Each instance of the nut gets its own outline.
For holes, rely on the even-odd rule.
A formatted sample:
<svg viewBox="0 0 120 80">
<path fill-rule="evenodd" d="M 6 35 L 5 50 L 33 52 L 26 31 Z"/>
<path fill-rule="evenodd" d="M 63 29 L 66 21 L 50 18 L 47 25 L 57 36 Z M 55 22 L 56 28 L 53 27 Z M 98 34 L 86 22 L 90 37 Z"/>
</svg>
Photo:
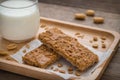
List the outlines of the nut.
<svg viewBox="0 0 120 80">
<path fill-rule="evenodd" d="M 103 40 L 106 40 L 106 37 L 104 36 L 100 38 Z"/>
<path fill-rule="evenodd" d="M 69 66 L 68 71 L 73 71 L 73 69 L 74 68 L 70 67 Z"/>
<path fill-rule="evenodd" d="M 13 50 L 17 48 L 17 45 L 14 43 L 10 43 L 12 44 L 7 45 L 7 49 L 9 50 Z"/>
<path fill-rule="evenodd" d="M 84 20 L 86 18 L 85 14 L 81 13 L 76 13 L 75 15 L 75 19 Z"/>
<path fill-rule="evenodd" d="M 60 73 L 64 73 L 65 75 L 65 70 L 59 70 Z"/>
<path fill-rule="evenodd" d="M 94 48 L 98 48 L 98 44 L 93 44 L 92 47 Z"/>
<path fill-rule="evenodd" d="M 94 17 L 93 19 L 94 23 L 99 23 L 97 24 L 102 23 L 104 22 L 104 18 L 100 17 Z"/>
<path fill-rule="evenodd" d="M 102 44 L 102 48 L 106 48 L 106 45 L 104 44 Z"/>
<path fill-rule="evenodd" d="M 0 50 L 0 55 L 5 56 L 3 55 L 8 55 L 9 53 L 8 52 L 4 50 Z"/>
<path fill-rule="evenodd" d="M 40 27 L 43 28 L 47 26 L 45 24 L 41 24 Z"/>
<path fill-rule="evenodd" d="M 28 48 L 29 50 L 30 46 L 29 44 L 28 44 L 26 44 L 26 48 Z"/>
<path fill-rule="evenodd" d="M 49 27 L 46 27 L 43 29 L 48 30 L 49 30 Z"/>
<path fill-rule="evenodd" d="M 95 15 L 95 11 L 93 10 L 87 10 L 86 13 L 87 16 L 94 16 Z"/>
<path fill-rule="evenodd" d="M 78 32 L 76 33 L 74 34 L 76 35 L 80 35 L 80 33 Z"/>
<path fill-rule="evenodd" d="M 56 66 L 61 67 L 62 67 L 64 66 L 60 63 Z"/>
<path fill-rule="evenodd" d="M 23 53 L 26 53 L 26 50 L 24 48 Z"/>
<path fill-rule="evenodd" d="M 98 38 L 97 37 L 93 37 L 93 41 L 98 41 Z"/>
<path fill-rule="evenodd" d="M 75 74 L 76 76 L 80 76 L 82 74 L 78 71 L 76 71 Z"/>
</svg>

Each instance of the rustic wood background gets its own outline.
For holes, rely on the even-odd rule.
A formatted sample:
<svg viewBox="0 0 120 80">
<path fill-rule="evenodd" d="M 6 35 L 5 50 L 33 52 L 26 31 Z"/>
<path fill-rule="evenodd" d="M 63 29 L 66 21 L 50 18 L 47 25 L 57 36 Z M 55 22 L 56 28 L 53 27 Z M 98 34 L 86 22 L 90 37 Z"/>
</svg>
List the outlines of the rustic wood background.
<svg viewBox="0 0 120 80">
<path fill-rule="evenodd" d="M 40 15 L 44 17 L 52 18 L 75 23 L 87 25 L 94 27 L 97 27 L 105 29 L 117 31 L 119 34 L 120 32 L 120 0 L 39 0 Z M 115 55 L 108 66 L 106 70 L 101 78 L 101 80 L 120 80 L 120 48 L 120 44 L 118 49 Z M 74 13 L 78 12 L 83 13 L 88 9 L 94 9 L 96 12 L 96 16 L 100 16 L 105 18 L 105 23 L 103 24 L 94 24 L 92 21 L 92 17 L 86 17 L 88 18 L 84 21 L 79 21 L 74 19 Z M 35 80 L 35 79 L 27 77 L 12 73 L 0 70 L 0 80 Z"/>
</svg>

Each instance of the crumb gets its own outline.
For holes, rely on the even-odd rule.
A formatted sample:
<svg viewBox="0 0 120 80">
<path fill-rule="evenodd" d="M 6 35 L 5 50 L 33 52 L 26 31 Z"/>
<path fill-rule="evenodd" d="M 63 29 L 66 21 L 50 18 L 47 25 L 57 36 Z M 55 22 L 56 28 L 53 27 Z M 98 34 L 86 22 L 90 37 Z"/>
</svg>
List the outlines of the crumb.
<svg viewBox="0 0 120 80">
<path fill-rule="evenodd" d="M 65 74 L 65 70 L 59 70 L 59 72 Z"/>
<path fill-rule="evenodd" d="M 74 34 L 76 35 L 80 35 L 80 33 L 78 32 L 76 33 Z"/>
<path fill-rule="evenodd" d="M 24 48 L 23 53 L 26 53 L 26 50 Z"/>
<path fill-rule="evenodd" d="M 80 76 L 81 75 L 80 71 L 76 71 L 75 74 L 76 76 Z"/>
<path fill-rule="evenodd" d="M 104 44 L 102 44 L 102 48 L 106 48 L 106 45 Z"/>
<path fill-rule="evenodd" d="M 87 16 L 94 16 L 95 15 L 95 11 L 93 10 L 87 10 L 86 13 Z"/>
<path fill-rule="evenodd" d="M 43 28 L 47 26 L 45 24 L 41 24 L 40 27 Z"/>
<path fill-rule="evenodd" d="M 104 43 L 103 39 L 101 42 L 102 43 Z"/>
<path fill-rule="evenodd" d="M 9 50 L 13 50 L 17 48 L 17 44 L 13 43 L 9 44 L 8 44 L 6 48 Z"/>
<path fill-rule="evenodd" d="M 6 60 L 12 60 L 14 59 L 10 57 L 6 57 Z"/>
<path fill-rule="evenodd" d="M 30 47 L 30 45 L 28 44 L 26 44 L 26 48 L 29 49 Z"/>
<path fill-rule="evenodd" d="M 93 44 L 92 47 L 94 48 L 98 48 L 98 44 Z"/>
<path fill-rule="evenodd" d="M 49 28 L 50 27 L 45 27 L 45 30 L 48 30 Z"/>
<path fill-rule="evenodd" d="M 102 36 L 104 37 L 101 37 L 102 40 L 106 40 L 106 37 Z"/>
<path fill-rule="evenodd" d="M 93 43 L 93 41 L 91 40 L 88 41 L 91 43 Z"/>
<path fill-rule="evenodd" d="M 98 41 L 98 38 L 97 37 L 93 37 L 93 41 Z"/>
<path fill-rule="evenodd" d="M 76 13 L 75 15 L 75 19 L 84 20 L 85 20 L 86 17 L 85 14 L 81 13 Z"/>
<path fill-rule="evenodd" d="M 53 70 L 54 68 L 52 65 L 51 69 Z"/>
<path fill-rule="evenodd" d="M 60 63 L 56 66 L 61 67 L 62 67 L 64 66 Z"/>
<path fill-rule="evenodd" d="M 10 54 L 8 52 L 4 50 L 0 50 L 0 55 L 4 56 Z"/>
<path fill-rule="evenodd" d="M 84 35 L 80 35 L 76 37 L 83 39 L 84 37 Z"/>
<path fill-rule="evenodd" d="M 100 17 L 94 17 L 93 19 L 94 23 L 103 23 L 104 22 L 104 18 Z"/>
<path fill-rule="evenodd" d="M 54 71 L 59 71 L 59 69 L 57 68 L 55 68 Z"/>
<path fill-rule="evenodd" d="M 68 71 L 69 74 L 73 74 L 73 71 Z"/>
<path fill-rule="evenodd" d="M 70 78 L 67 80 L 76 80 L 76 78 Z"/>
</svg>

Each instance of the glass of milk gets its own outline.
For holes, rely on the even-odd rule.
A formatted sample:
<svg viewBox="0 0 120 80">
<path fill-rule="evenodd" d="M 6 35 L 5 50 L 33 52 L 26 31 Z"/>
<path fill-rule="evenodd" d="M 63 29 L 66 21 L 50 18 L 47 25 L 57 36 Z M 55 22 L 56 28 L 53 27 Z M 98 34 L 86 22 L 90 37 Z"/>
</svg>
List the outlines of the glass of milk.
<svg viewBox="0 0 120 80">
<path fill-rule="evenodd" d="M 0 3 L 0 35 L 4 38 L 8 40 L 16 42 L 20 42 L 28 40 L 34 37 L 36 34 L 39 28 L 40 20 L 39 10 L 37 5 L 38 1 L 39 0 L 1 0 Z"/>
</svg>

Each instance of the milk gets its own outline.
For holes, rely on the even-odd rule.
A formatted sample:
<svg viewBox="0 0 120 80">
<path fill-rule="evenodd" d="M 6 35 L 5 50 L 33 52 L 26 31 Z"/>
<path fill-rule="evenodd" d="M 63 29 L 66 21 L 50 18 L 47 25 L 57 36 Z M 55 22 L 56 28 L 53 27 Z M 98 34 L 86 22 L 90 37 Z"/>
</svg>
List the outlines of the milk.
<svg viewBox="0 0 120 80">
<path fill-rule="evenodd" d="M 39 10 L 36 5 L 31 6 L 29 6 L 33 4 L 33 2 L 28 0 L 7 0 L 9 1 L 5 1 L 0 4 L 4 6 L 0 6 L 0 29 L 1 33 L 0 36 L 1 34 L 3 38 L 14 41 L 20 41 L 29 39 L 35 36 L 38 30 L 39 26 L 40 21 L 39 23 L 40 18 L 39 14 Z M 7 7 L 2 7 L 5 6 Z M 30 7 L 25 7 L 28 6 Z M 7 8 L 8 7 L 10 8 Z M 23 7 L 25 8 L 22 8 Z M 12 9 L 13 8 L 15 9 Z M 21 9 L 18 9 L 19 8 Z"/>
</svg>

